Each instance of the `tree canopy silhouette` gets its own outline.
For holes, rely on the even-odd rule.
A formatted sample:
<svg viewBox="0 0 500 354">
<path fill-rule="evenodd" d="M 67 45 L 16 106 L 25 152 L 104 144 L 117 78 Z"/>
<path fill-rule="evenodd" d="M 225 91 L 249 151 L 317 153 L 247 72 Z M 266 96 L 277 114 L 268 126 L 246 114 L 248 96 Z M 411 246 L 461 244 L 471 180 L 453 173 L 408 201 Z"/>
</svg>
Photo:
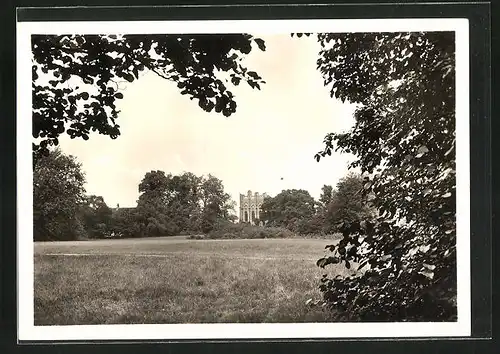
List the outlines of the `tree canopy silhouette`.
<svg viewBox="0 0 500 354">
<path fill-rule="evenodd" d="M 149 34 L 141 35 L 32 35 L 32 55 L 33 137 L 37 139 L 33 146 L 35 161 L 40 153 L 46 154 L 49 146 L 57 146 L 59 136 L 65 132 L 72 138 L 88 139 L 91 131 L 117 138 L 120 134 L 120 127 L 117 122 L 118 112 L 115 101 L 124 97 L 118 88 L 119 81 L 132 82 L 138 79 L 141 72 L 148 70 L 167 80 L 175 82 L 181 93 L 197 101 L 202 109 L 209 112 L 213 110 L 227 117 L 236 111 L 236 100 L 228 86 L 246 82 L 250 87 L 259 89 L 263 81 L 259 74 L 246 68 L 241 60 L 256 46 L 262 51 L 266 49 L 264 41 L 247 34 L 203 35 L 171 35 Z"/>
</svg>

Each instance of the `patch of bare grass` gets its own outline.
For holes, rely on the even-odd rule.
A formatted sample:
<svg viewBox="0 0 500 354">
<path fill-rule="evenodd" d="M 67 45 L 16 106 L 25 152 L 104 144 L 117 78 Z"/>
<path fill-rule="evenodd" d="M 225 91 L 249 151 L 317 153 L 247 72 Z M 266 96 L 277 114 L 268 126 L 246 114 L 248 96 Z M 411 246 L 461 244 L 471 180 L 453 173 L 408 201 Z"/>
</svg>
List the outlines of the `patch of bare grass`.
<svg viewBox="0 0 500 354">
<path fill-rule="evenodd" d="M 312 308 L 305 305 L 306 299 L 319 297 L 318 284 L 323 271 L 315 266 L 315 259 L 322 255 L 324 241 L 312 240 L 260 240 L 276 242 L 241 242 L 246 240 L 233 240 L 240 242 L 213 241 L 188 241 L 181 243 L 163 244 L 156 242 L 155 255 L 162 251 L 165 257 L 140 257 L 131 255 L 131 244 L 115 243 L 114 252 L 105 253 L 94 245 L 93 251 L 83 248 L 89 255 L 79 257 L 50 255 L 46 253 L 64 253 L 55 246 L 36 250 L 35 261 L 35 325 L 46 325 L 141 323 L 153 323 L 312 322 L 331 321 L 333 317 L 321 308 Z M 135 243 L 135 253 L 152 251 L 151 245 Z M 73 247 L 72 252 L 82 252 L 82 249 Z M 345 268 L 339 266 L 336 271 L 345 272 Z"/>
</svg>

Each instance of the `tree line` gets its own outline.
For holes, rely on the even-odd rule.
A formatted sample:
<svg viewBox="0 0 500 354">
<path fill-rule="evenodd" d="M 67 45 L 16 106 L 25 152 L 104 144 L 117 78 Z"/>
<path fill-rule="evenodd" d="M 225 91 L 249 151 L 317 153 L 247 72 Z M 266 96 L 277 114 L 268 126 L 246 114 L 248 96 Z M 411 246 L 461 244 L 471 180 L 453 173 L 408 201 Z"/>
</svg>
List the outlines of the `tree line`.
<svg viewBox="0 0 500 354">
<path fill-rule="evenodd" d="M 199 176 L 189 172 L 178 175 L 166 174 L 162 171 L 147 172 L 138 186 L 140 194 L 136 207 L 111 209 L 105 202 L 102 196 L 85 195 L 85 177 L 81 165 L 73 156 L 62 153 L 60 149 L 54 149 L 38 159 L 34 169 L 33 219 L 34 223 L 34 240 L 76 240 L 92 238 L 166 236 L 193 233 L 205 233 L 211 231 L 219 221 L 234 221 L 235 217 L 233 213 L 235 204 L 224 190 L 223 182 L 213 175 Z"/>
<path fill-rule="evenodd" d="M 291 189 L 285 190 L 273 197 L 266 198 L 262 205 L 260 218 L 266 226 L 283 227 L 297 234 L 310 235 L 325 235 L 337 233 L 341 222 L 347 220 L 351 222 L 373 217 L 375 210 L 369 207 L 366 198 L 362 195 L 363 177 L 359 174 L 350 172 L 336 184 L 336 189 L 331 185 L 324 185 L 318 202 L 313 198 L 308 191 L 300 189 Z"/>
<path fill-rule="evenodd" d="M 49 151 L 48 155 L 40 157 L 34 169 L 34 240 L 66 240 L 95 239 L 113 237 L 121 238 L 165 236 L 184 234 L 206 234 L 225 223 L 238 221 L 234 213 L 236 204 L 224 190 L 224 186 L 221 180 L 212 175 L 198 176 L 190 172 L 174 175 L 159 170 L 147 172 L 138 186 L 139 196 L 136 206 L 132 207 L 112 209 L 107 205 L 102 196 L 86 195 L 84 186 L 85 178 L 81 165 L 74 156 L 66 155 L 59 148 Z M 295 189 L 285 190 L 273 197 L 266 197 L 262 205 L 261 219 L 265 227 L 281 227 L 297 234 L 330 234 L 338 232 L 338 222 L 346 220 L 360 220 L 374 213 L 368 206 L 361 192 L 363 185 L 360 174 L 350 173 L 340 180 L 335 188 L 324 184 L 320 198 L 317 202 L 307 190 Z"/>
</svg>

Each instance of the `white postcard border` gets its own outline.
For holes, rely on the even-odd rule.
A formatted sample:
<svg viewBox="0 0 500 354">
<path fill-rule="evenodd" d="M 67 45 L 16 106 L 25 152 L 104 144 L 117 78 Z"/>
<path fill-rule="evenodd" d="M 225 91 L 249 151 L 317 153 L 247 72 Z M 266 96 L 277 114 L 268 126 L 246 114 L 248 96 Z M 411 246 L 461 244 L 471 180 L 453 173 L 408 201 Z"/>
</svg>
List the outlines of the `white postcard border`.
<svg viewBox="0 0 500 354">
<path fill-rule="evenodd" d="M 164 21 L 92 22 L 88 21 L 68 22 L 18 22 L 17 27 L 17 193 L 18 325 L 18 341 L 87 340 L 240 339 L 318 338 L 382 338 L 405 337 L 444 337 L 471 336 L 470 273 L 470 231 L 469 108 L 469 25 L 467 19 L 424 19 L 375 19 L 216 21 Z M 163 33 L 234 33 L 273 34 L 299 32 L 305 33 L 326 32 L 390 32 L 395 31 L 456 31 L 456 107 L 457 227 L 457 264 L 458 284 L 457 289 L 458 321 L 450 323 L 310 323 L 288 324 L 186 324 L 34 326 L 33 194 L 31 114 L 32 99 L 31 56 L 30 34 L 55 34 L 74 33 L 83 34 L 128 33 L 146 34 Z"/>
</svg>

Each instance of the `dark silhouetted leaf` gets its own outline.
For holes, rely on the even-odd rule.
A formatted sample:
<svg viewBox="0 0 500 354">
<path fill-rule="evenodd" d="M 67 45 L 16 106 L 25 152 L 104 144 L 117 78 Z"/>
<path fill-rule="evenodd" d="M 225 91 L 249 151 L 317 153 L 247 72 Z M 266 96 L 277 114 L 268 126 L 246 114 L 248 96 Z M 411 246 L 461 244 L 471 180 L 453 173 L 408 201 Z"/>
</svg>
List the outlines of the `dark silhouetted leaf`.
<svg viewBox="0 0 500 354">
<path fill-rule="evenodd" d="M 129 82 L 133 82 L 134 80 L 134 79 L 133 75 L 132 75 L 128 73 L 123 73 L 123 78 Z"/>
<path fill-rule="evenodd" d="M 266 49 L 265 43 L 264 40 L 263 40 L 259 38 L 256 38 L 254 39 L 258 46 L 260 50 L 265 51 Z"/>
</svg>

